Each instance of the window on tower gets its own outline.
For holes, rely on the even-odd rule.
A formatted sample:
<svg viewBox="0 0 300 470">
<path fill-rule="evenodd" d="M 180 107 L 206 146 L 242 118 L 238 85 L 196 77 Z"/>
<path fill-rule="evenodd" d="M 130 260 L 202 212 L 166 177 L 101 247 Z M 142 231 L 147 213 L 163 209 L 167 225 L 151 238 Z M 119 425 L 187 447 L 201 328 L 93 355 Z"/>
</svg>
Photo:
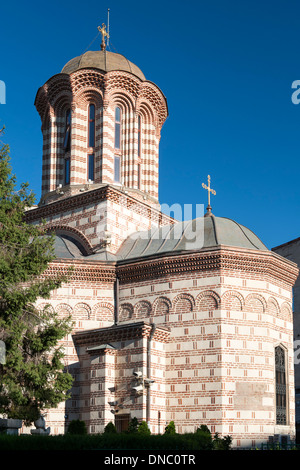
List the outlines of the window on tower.
<svg viewBox="0 0 300 470">
<path fill-rule="evenodd" d="M 142 116 L 138 115 L 138 157 L 141 157 L 141 117 Z"/>
<path fill-rule="evenodd" d="M 70 158 L 66 158 L 64 161 L 64 184 L 66 185 L 70 184 Z"/>
<path fill-rule="evenodd" d="M 141 166 L 139 162 L 138 164 L 138 168 L 137 166 L 138 170 L 138 189 L 141 189 Z"/>
<path fill-rule="evenodd" d="M 141 117 L 142 116 L 138 115 L 138 127 L 137 131 L 138 143 L 138 150 L 137 148 L 138 154 L 138 159 L 139 159 L 137 167 L 138 173 L 137 177 L 138 181 L 137 180 L 138 189 L 141 189 L 141 136 Z"/>
<path fill-rule="evenodd" d="M 114 182 L 116 183 L 120 183 L 121 181 L 121 161 L 120 156 L 115 156 L 114 159 Z"/>
<path fill-rule="evenodd" d="M 94 147 L 95 145 L 95 105 L 93 104 L 92 103 L 89 107 L 88 126 L 88 146 L 90 147 Z"/>
<path fill-rule="evenodd" d="M 93 181 L 94 181 L 94 154 L 89 154 L 88 157 L 88 180 Z"/>
<path fill-rule="evenodd" d="M 71 130 L 71 110 L 69 109 L 67 109 L 65 117 L 65 133 L 64 138 L 63 147 L 66 152 L 70 150 L 70 146 Z"/>
<path fill-rule="evenodd" d="M 120 149 L 121 147 L 121 111 L 120 107 L 116 107 L 115 110 L 115 149 Z"/>
</svg>

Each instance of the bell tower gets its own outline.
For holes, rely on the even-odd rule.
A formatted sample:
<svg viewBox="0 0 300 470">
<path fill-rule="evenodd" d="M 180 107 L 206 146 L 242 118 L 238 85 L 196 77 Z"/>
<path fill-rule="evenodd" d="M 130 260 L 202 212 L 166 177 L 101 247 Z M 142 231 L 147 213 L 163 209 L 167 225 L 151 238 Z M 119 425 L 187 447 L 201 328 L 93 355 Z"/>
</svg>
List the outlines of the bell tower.
<svg viewBox="0 0 300 470">
<path fill-rule="evenodd" d="M 50 213 L 49 225 L 53 225 L 53 217 L 57 224 L 72 224 L 73 229 L 83 230 L 82 221 L 77 219 L 74 228 L 74 220 L 65 218 L 65 210 L 73 208 L 73 214 L 78 213 L 89 201 L 97 210 L 84 229 L 84 235 L 90 239 L 91 251 L 103 245 L 103 233 L 110 232 L 112 250 L 116 251 L 124 239 L 133 231 L 149 229 L 153 224 L 170 223 L 161 213 L 158 198 L 159 164 L 159 145 L 162 127 L 168 115 L 167 101 L 160 89 L 152 82 L 147 80 L 140 68 L 120 54 L 107 51 L 105 39 L 105 24 L 100 30 L 102 37 L 101 50 L 89 51 L 70 60 L 63 68 L 61 72 L 53 76 L 38 90 L 34 104 L 41 118 L 43 139 L 42 192 L 39 208 L 47 220 Z M 97 228 L 90 225 L 93 218 L 98 222 Z M 122 225 L 118 218 L 122 216 Z M 100 226 L 97 217 L 101 219 Z"/>
<path fill-rule="evenodd" d="M 87 185 L 91 188 L 106 184 L 113 185 L 135 193 L 136 197 L 146 198 L 150 204 L 158 202 L 158 168 L 160 132 L 168 113 L 166 100 L 160 89 L 153 83 L 147 80 L 141 70 L 122 55 L 107 51 L 103 38 L 101 50 L 88 52 L 69 61 L 59 73 L 50 78 L 37 92 L 35 104 L 42 120 L 43 149 L 42 201 L 47 204 L 58 197 L 75 194 Z M 105 34 L 105 24 L 100 31 Z"/>
</svg>

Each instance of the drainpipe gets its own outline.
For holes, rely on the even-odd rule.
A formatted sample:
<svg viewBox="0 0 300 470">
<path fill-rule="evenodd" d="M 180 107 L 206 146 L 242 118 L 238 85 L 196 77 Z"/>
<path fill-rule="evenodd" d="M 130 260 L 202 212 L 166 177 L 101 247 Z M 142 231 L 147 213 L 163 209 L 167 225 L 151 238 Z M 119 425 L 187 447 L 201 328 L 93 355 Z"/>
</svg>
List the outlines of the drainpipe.
<svg viewBox="0 0 300 470">
<path fill-rule="evenodd" d="M 151 344 L 156 328 L 156 327 L 155 323 L 152 323 L 152 329 L 149 336 L 148 340 L 147 349 L 147 379 L 151 379 Z M 146 419 L 149 429 L 150 427 L 150 415 L 151 395 L 151 385 L 149 382 L 147 385 L 147 400 L 146 415 Z"/>
</svg>

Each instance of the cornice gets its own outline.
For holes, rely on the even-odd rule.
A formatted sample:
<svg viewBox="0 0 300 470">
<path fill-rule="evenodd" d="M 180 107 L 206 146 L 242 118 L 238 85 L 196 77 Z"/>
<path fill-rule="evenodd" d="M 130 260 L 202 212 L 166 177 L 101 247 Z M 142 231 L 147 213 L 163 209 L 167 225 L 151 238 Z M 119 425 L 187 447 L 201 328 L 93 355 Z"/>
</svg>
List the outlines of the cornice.
<svg viewBox="0 0 300 470">
<path fill-rule="evenodd" d="M 157 209 L 147 203 L 135 198 L 127 193 L 108 184 L 103 186 L 80 193 L 56 200 L 56 201 L 27 210 L 25 214 L 25 221 L 28 223 L 39 222 L 50 217 L 77 209 L 79 207 L 84 207 L 93 204 L 97 204 L 102 201 L 108 200 L 121 203 L 122 201 L 122 205 L 128 208 L 133 209 L 138 213 L 143 213 L 147 212 L 149 217 L 156 215 L 159 216 L 160 220 L 170 223 L 174 223 L 174 219 L 164 214 Z"/>
<path fill-rule="evenodd" d="M 129 92 L 132 97 L 136 100 L 141 97 L 149 102 L 159 119 L 160 129 L 168 116 L 168 109 L 166 97 L 155 83 L 147 80 L 142 80 L 133 73 L 122 70 L 114 70 L 106 72 L 94 67 L 81 68 L 71 73 L 58 73 L 49 78 L 44 85 L 39 88 L 36 95 L 34 103 L 43 122 L 44 116 L 47 108 L 56 106 L 56 102 L 58 97 L 68 93 L 70 99 L 78 94 L 83 90 L 87 90 L 92 89 L 101 94 L 104 106 L 108 105 L 110 95 L 116 90 L 121 90 L 121 92 Z"/>
<path fill-rule="evenodd" d="M 262 275 L 267 279 L 273 278 L 285 283 L 289 286 L 293 286 L 298 276 L 299 270 L 296 264 L 270 251 L 260 252 L 253 250 L 247 250 L 230 247 L 219 246 L 212 249 L 186 253 L 182 252 L 177 254 L 172 253 L 160 255 L 146 259 L 141 258 L 133 260 L 113 261 L 94 261 L 86 259 L 74 260 L 55 260 L 49 266 L 44 275 L 66 274 L 72 265 L 70 280 L 90 282 L 107 282 L 112 283 L 118 278 L 121 285 L 171 277 L 187 273 L 198 272 L 202 273 L 216 271 L 220 276 L 228 274 L 235 275 L 242 273 L 253 276 Z"/>
<path fill-rule="evenodd" d="M 180 274 L 187 272 L 194 272 L 219 271 L 220 275 L 229 272 L 242 272 L 253 275 L 258 274 L 263 274 L 266 276 L 272 276 L 292 286 L 298 277 L 298 268 L 296 264 L 270 251 L 266 251 L 248 250 L 220 245 L 210 250 L 205 249 L 194 252 L 182 252 L 175 254 L 174 252 L 157 256 L 152 256 L 147 259 L 125 260 L 117 262 L 117 275 L 121 283 L 131 283 L 140 280 L 148 280 Z"/>
<path fill-rule="evenodd" d="M 74 333 L 73 339 L 76 346 L 84 346 L 94 344 L 99 345 L 113 342 L 117 342 L 141 338 L 145 338 L 149 339 L 153 331 L 153 324 L 142 322 L 114 325 L 110 327 L 98 329 L 81 331 Z M 154 341 L 165 342 L 169 341 L 170 331 L 164 328 L 156 327 L 152 338 Z"/>
<path fill-rule="evenodd" d="M 58 259 L 51 262 L 46 270 L 43 274 L 43 277 L 54 276 L 60 275 L 61 276 L 67 276 L 69 281 L 67 282 L 78 281 L 97 283 L 101 282 L 108 283 L 114 283 L 116 279 L 116 273 L 115 262 L 92 261 L 68 259 Z"/>
</svg>

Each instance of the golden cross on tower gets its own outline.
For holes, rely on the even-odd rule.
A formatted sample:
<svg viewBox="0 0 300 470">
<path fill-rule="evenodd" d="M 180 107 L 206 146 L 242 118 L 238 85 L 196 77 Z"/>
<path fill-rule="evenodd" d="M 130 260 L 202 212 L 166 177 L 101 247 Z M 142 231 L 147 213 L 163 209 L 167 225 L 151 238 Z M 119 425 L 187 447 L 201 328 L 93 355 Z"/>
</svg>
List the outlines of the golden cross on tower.
<svg viewBox="0 0 300 470">
<path fill-rule="evenodd" d="M 207 214 L 206 212 L 205 216 L 211 215 L 211 208 L 212 210 L 210 203 L 210 193 L 213 193 L 211 194 L 216 195 L 216 191 L 210 187 L 211 179 L 209 174 L 208 177 L 208 185 L 202 183 L 202 187 L 208 191 L 208 199 Z"/>
<path fill-rule="evenodd" d="M 105 38 L 109 39 L 109 34 L 106 30 L 106 26 L 103 22 L 102 24 L 102 27 L 98 26 L 98 28 L 99 32 L 103 35 L 102 36 L 101 50 L 105 50 L 106 48 Z"/>
</svg>

